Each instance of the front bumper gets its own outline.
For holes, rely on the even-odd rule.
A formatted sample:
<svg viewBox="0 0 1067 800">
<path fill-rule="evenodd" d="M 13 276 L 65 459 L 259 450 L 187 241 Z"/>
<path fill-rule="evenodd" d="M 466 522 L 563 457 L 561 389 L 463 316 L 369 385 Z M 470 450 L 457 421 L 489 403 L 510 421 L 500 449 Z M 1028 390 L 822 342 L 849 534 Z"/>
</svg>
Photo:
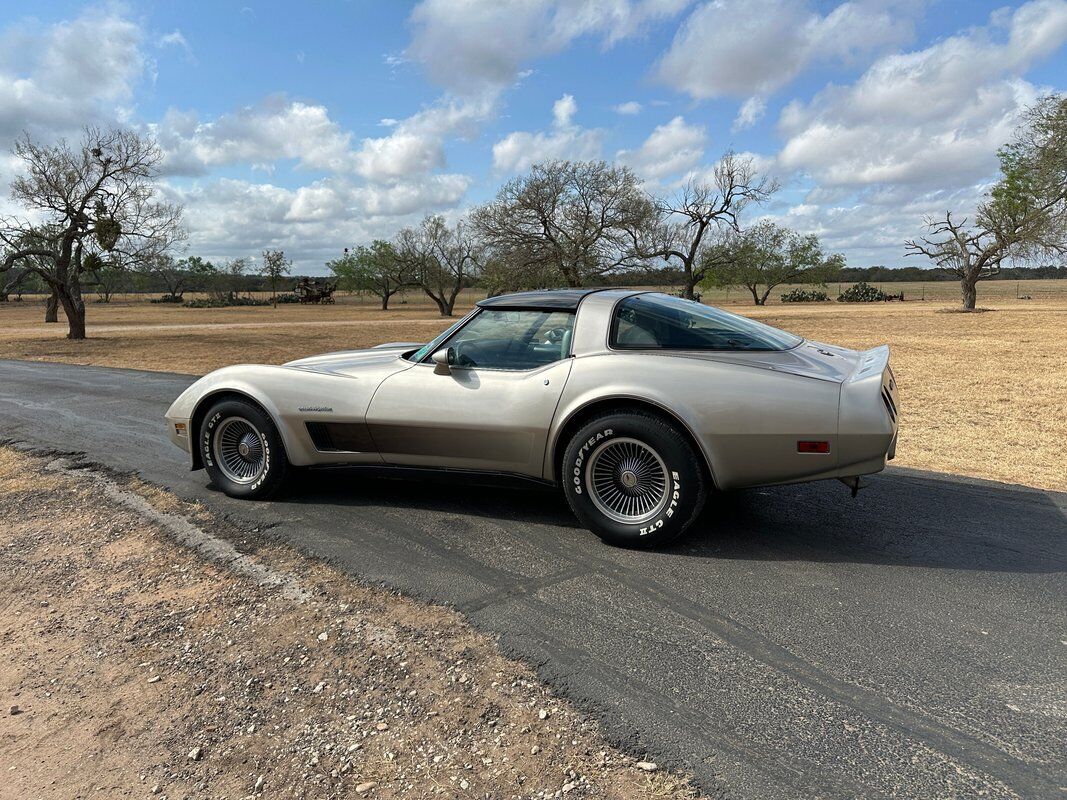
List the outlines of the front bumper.
<svg viewBox="0 0 1067 800">
<path fill-rule="evenodd" d="M 188 453 L 192 453 L 192 442 L 191 423 L 189 419 L 180 418 L 166 417 L 168 435 L 172 443 Z"/>
</svg>

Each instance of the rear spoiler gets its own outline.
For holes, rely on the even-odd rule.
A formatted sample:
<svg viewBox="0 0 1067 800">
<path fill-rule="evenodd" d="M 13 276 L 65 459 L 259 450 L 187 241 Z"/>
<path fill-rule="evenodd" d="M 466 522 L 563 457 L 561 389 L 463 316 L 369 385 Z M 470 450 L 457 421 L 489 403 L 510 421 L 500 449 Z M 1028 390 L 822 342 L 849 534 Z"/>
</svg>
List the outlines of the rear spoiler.
<svg viewBox="0 0 1067 800">
<path fill-rule="evenodd" d="M 846 382 L 855 382 L 874 375 L 880 375 L 888 364 L 890 353 L 889 345 L 884 345 L 865 351 L 861 352 L 857 364 Z"/>
</svg>

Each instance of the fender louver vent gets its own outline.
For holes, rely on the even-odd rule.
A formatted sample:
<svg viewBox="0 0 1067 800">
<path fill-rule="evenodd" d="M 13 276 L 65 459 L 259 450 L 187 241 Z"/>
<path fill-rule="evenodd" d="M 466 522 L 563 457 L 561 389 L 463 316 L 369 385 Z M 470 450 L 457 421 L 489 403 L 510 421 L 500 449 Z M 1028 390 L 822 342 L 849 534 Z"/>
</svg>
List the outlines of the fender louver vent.
<svg viewBox="0 0 1067 800">
<path fill-rule="evenodd" d="M 326 424 L 319 422 L 306 422 L 306 428 L 317 450 L 322 451 L 331 451 L 337 449 L 333 442 L 329 429 Z"/>
<path fill-rule="evenodd" d="M 305 425 L 309 435 L 316 449 L 321 452 L 367 453 L 377 451 L 365 423 L 305 421 Z"/>
<path fill-rule="evenodd" d="M 881 394 L 882 396 L 883 402 L 892 421 L 896 423 L 897 415 L 897 411 L 892 398 L 887 388 L 883 386 Z"/>
</svg>

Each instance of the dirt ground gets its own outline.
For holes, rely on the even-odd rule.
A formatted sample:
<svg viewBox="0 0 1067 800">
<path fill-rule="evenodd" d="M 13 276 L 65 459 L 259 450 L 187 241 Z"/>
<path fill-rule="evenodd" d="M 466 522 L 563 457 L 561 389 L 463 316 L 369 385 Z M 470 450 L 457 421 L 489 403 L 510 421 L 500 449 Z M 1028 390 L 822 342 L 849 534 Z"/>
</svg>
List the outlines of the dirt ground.
<svg viewBox="0 0 1067 800">
<path fill-rule="evenodd" d="M 547 691 L 527 668 L 501 656 L 489 638 L 473 631 L 453 612 L 354 584 L 339 573 L 234 529 L 168 494 L 58 460 L 0 448 L 0 753 L 0 798 L 188 798 L 527 797 L 680 798 L 696 796 L 686 780 L 608 746 L 593 723 Z"/>
<path fill-rule="evenodd" d="M 745 304 L 736 291 L 717 300 L 731 309 L 813 339 L 863 349 L 888 342 L 902 393 L 902 433 L 895 464 L 1067 491 L 1067 470 L 1062 456 L 1067 430 L 1067 281 L 986 282 L 979 303 L 990 311 L 976 314 L 950 313 L 956 290 L 952 284 L 901 285 L 908 298 L 924 295 L 940 299 L 902 303 L 771 305 L 761 309 Z M 67 342 L 64 324 L 44 326 L 38 303 L 0 303 L 0 358 L 36 359 L 200 374 L 228 364 L 247 362 L 277 363 L 317 352 L 364 347 L 388 341 L 426 341 L 448 324 L 424 298 L 415 295 L 386 312 L 350 297 L 333 306 L 284 306 L 277 308 L 193 309 L 136 302 L 89 305 L 89 340 Z"/>
</svg>

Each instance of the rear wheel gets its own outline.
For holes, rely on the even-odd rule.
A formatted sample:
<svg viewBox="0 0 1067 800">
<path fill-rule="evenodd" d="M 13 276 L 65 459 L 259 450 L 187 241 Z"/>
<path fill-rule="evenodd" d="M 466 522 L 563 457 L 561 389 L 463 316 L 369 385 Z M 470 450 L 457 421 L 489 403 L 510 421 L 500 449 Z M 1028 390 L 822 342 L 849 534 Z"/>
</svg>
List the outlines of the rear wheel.
<svg viewBox="0 0 1067 800">
<path fill-rule="evenodd" d="M 251 403 L 236 399 L 227 399 L 216 403 L 208 412 L 201 426 L 199 441 L 203 463 L 213 483 L 230 496 L 251 499 L 267 498 L 282 485 L 288 470 L 288 462 L 277 428 L 267 414 Z"/>
<path fill-rule="evenodd" d="M 562 467 L 564 490 L 571 508 L 583 524 L 603 539 L 613 544 L 635 547 L 653 547 L 666 543 L 683 533 L 697 517 L 705 501 L 707 484 L 700 456 L 675 426 L 658 416 L 641 412 L 617 412 L 594 419 L 580 429 L 567 446 Z"/>
</svg>

